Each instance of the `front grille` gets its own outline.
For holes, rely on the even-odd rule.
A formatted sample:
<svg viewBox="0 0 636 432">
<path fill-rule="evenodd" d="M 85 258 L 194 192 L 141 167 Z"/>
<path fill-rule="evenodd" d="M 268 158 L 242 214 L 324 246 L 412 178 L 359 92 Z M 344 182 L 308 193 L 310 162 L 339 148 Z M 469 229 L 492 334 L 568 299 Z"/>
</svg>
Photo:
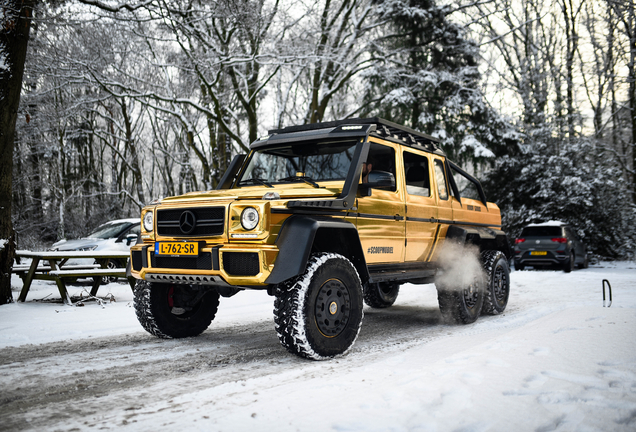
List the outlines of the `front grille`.
<svg viewBox="0 0 636 432">
<path fill-rule="evenodd" d="M 183 269 L 194 270 L 198 269 L 201 270 L 212 270 L 212 257 L 210 252 L 205 252 L 196 257 L 182 257 L 162 256 L 158 256 L 151 252 L 151 263 L 153 268 Z"/>
<path fill-rule="evenodd" d="M 132 267 L 135 271 L 139 271 L 141 270 L 143 266 L 142 261 L 142 252 L 140 251 L 132 251 L 131 255 L 132 259 Z"/>
<path fill-rule="evenodd" d="M 222 235 L 224 231 L 225 207 L 200 207 L 198 208 L 172 209 L 157 211 L 157 230 L 158 234 L 164 236 L 179 237 L 187 235 L 188 237 L 195 236 L 211 236 Z M 180 219 L 185 211 L 193 212 L 196 222 L 195 226 L 193 230 L 187 234 L 183 232 L 180 226 Z"/>
<path fill-rule="evenodd" d="M 229 275 L 238 276 L 255 276 L 260 272 L 259 265 L 259 260 L 258 253 L 242 252 L 233 252 L 229 253 L 223 253 L 223 263 L 224 269 Z"/>
</svg>

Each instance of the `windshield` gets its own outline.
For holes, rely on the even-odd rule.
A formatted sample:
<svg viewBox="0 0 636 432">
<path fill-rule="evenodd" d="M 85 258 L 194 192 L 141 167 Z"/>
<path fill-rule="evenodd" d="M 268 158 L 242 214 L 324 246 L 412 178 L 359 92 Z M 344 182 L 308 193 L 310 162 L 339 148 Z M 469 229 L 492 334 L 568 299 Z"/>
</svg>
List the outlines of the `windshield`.
<svg viewBox="0 0 636 432">
<path fill-rule="evenodd" d="M 87 237 L 92 238 L 98 238 L 105 239 L 118 237 L 124 229 L 128 228 L 132 224 L 129 222 L 122 222 L 120 223 L 108 223 L 100 226 L 92 233 Z"/>
<path fill-rule="evenodd" d="M 247 167 L 238 182 L 237 186 L 260 185 L 270 186 L 275 183 L 304 182 L 318 186 L 315 182 L 323 181 L 344 180 L 349 170 L 357 141 L 348 140 L 346 141 L 306 141 L 262 149 L 252 153 Z"/>
<path fill-rule="evenodd" d="M 561 227 L 551 226 L 537 226 L 535 227 L 528 227 L 524 228 L 522 232 L 521 237 L 562 237 L 562 231 Z"/>
</svg>

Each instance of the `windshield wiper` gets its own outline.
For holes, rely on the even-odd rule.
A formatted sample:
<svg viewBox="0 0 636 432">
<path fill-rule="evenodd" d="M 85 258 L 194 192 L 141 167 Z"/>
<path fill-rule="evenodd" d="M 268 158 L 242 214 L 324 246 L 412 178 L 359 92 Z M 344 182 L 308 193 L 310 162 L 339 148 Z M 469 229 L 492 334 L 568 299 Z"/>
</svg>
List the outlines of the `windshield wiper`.
<svg viewBox="0 0 636 432">
<path fill-rule="evenodd" d="M 319 184 L 313 181 L 310 177 L 306 176 L 291 176 L 281 179 L 278 180 L 280 181 L 302 181 L 315 187 L 316 188 L 320 188 Z"/>
<path fill-rule="evenodd" d="M 274 186 L 264 180 L 257 178 L 252 178 L 248 179 L 242 180 L 237 184 L 240 186 L 244 184 L 254 183 L 256 184 L 260 184 L 266 186 L 270 188 L 274 188 Z"/>
</svg>

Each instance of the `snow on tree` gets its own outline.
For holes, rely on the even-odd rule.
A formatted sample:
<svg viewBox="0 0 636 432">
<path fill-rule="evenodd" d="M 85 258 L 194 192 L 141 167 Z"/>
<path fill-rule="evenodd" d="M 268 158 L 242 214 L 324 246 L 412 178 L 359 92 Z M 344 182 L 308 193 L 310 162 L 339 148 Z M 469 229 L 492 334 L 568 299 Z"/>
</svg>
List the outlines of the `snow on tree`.
<svg viewBox="0 0 636 432">
<path fill-rule="evenodd" d="M 442 141 L 442 146 L 451 158 L 463 162 L 483 163 L 496 155 L 505 153 L 505 147 L 516 141 L 514 129 L 488 105 L 480 88 L 480 74 L 478 69 L 479 49 L 476 43 L 468 37 L 464 26 L 451 20 L 452 7 L 432 0 L 386 0 L 379 3 L 379 15 L 389 22 L 384 33 L 377 40 L 372 54 L 377 61 L 374 67 L 365 73 L 366 86 L 365 99 L 369 114 L 380 116 L 433 135 Z"/>
</svg>

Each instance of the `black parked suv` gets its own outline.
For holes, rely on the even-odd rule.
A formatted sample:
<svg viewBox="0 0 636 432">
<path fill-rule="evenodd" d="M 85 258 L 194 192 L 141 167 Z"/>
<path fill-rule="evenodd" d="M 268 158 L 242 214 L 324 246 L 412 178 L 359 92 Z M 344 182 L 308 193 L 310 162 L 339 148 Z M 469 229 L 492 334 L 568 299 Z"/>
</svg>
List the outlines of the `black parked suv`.
<svg viewBox="0 0 636 432">
<path fill-rule="evenodd" d="M 514 259 L 515 269 L 522 270 L 528 265 L 537 268 L 558 266 L 566 272 L 571 272 L 576 264 L 580 268 L 588 268 L 588 260 L 586 246 L 579 238 L 571 227 L 561 222 L 552 221 L 541 224 L 531 224 L 523 228 L 520 236 L 515 240 L 514 249 Z"/>
</svg>

